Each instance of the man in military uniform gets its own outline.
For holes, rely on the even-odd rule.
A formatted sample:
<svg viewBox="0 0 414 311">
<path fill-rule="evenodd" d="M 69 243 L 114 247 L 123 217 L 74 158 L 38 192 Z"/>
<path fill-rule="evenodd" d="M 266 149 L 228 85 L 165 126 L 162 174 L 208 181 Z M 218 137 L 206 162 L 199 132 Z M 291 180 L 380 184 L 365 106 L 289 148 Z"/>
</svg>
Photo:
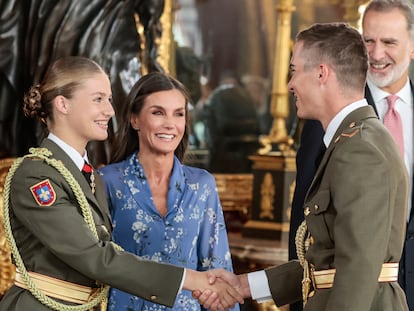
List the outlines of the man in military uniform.
<svg viewBox="0 0 414 311">
<path fill-rule="evenodd" d="M 402 129 L 404 144 L 404 159 L 409 178 L 409 193 L 407 205 L 407 229 L 403 253 L 399 266 L 399 283 L 406 293 L 409 309 L 414 311 L 414 295 L 409 294 L 414 292 L 414 235 L 413 180 L 414 157 L 413 138 L 414 127 L 413 118 L 414 89 L 413 82 L 409 76 L 410 63 L 414 57 L 414 4 L 412 0 L 370 0 L 367 5 L 362 16 L 362 34 L 367 48 L 369 65 L 367 75 L 367 83 L 365 87 L 365 97 L 369 105 L 373 107 L 379 119 L 384 122 L 388 104 L 386 99 L 388 95 L 393 94 L 399 97 L 395 103 L 396 110 L 400 113 L 402 124 Z M 295 241 L 295 235 L 299 226 L 304 219 L 303 210 L 304 198 L 321 159 L 321 155 L 326 148 L 323 143 L 324 130 L 318 120 L 306 120 L 301 135 L 301 141 L 296 158 L 296 165 L 297 171 L 295 192 L 292 201 L 289 238 L 289 259 L 297 259 Z M 298 311 L 303 309 L 300 304 L 290 305 L 290 311 Z"/>
<path fill-rule="evenodd" d="M 364 88 L 368 63 L 365 45 L 358 31 L 344 24 L 316 24 L 298 34 L 291 61 L 291 78 L 288 85 L 290 91 L 295 95 L 298 116 L 305 119 L 312 119 L 320 121 L 325 132 L 323 141 L 327 149 L 306 196 L 304 207 L 305 221 L 299 228 L 296 239 L 299 261 L 292 261 L 277 267 L 238 276 L 243 296 L 255 298 L 260 302 L 272 298 L 278 306 L 289 304 L 302 299 L 305 311 L 330 311 L 369 310 L 373 311 L 408 310 L 404 293 L 398 283 L 398 265 L 403 247 L 408 187 L 407 175 L 399 149 L 388 131 L 378 119 L 372 107 L 368 105 L 364 96 Z M 200 302 L 208 306 L 209 296 L 205 294 L 199 296 Z M 219 277 L 231 279 L 233 275 L 221 273 Z"/>
</svg>

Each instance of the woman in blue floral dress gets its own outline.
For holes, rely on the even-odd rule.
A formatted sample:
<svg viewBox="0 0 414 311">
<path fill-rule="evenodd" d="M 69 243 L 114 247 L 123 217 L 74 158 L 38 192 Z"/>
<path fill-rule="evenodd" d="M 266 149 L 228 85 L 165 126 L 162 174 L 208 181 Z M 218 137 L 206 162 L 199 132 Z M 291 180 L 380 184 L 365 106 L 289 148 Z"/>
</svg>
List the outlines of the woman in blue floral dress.
<svg viewBox="0 0 414 311">
<path fill-rule="evenodd" d="M 114 226 L 112 239 L 126 250 L 148 259 L 203 271 L 215 268 L 224 268 L 232 272 L 232 264 L 224 219 L 214 177 L 205 170 L 181 164 L 188 141 L 188 95 L 186 89 L 180 82 L 169 76 L 158 72 L 153 72 L 141 78 L 133 87 L 121 112 L 118 131 L 114 141 L 111 158 L 111 164 L 101 168 L 100 173 L 105 182 L 110 210 Z M 172 309 L 142 299 L 116 289 L 111 289 L 109 299 L 108 311 L 199 310 L 204 310 L 188 290 L 180 292 Z M 232 310 L 240 310 L 238 305 Z"/>
</svg>

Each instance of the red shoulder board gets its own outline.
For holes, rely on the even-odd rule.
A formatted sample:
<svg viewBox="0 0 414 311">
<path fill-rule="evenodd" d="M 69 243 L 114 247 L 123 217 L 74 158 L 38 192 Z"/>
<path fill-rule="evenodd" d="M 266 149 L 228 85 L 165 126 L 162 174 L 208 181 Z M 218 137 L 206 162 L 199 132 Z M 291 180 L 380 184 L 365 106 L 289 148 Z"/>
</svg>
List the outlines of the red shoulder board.
<svg viewBox="0 0 414 311">
<path fill-rule="evenodd" d="M 53 204 L 55 202 L 56 198 L 56 194 L 49 180 L 47 179 L 31 187 L 30 188 L 30 189 L 37 203 L 42 206 L 49 206 Z"/>
</svg>

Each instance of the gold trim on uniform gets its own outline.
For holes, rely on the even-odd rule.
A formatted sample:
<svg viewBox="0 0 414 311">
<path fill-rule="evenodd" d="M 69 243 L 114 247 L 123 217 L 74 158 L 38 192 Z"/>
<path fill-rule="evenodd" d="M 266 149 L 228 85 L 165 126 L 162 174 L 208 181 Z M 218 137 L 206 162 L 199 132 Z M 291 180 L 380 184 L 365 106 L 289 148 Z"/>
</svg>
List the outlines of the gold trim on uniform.
<svg viewBox="0 0 414 311">
<path fill-rule="evenodd" d="M 351 138 L 357 134 L 360 130 L 359 127 L 357 130 L 356 128 L 353 132 L 349 133 L 342 133 L 341 136 Z"/>
<path fill-rule="evenodd" d="M 63 300 L 64 301 L 80 304 L 87 303 L 99 288 L 94 288 L 81 285 L 69 282 L 45 275 L 34 272 L 28 272 L 32 280 L 38 288 L 40 290 L 47 296 Z M 22 274 L 17 270 L 16 271 L 15 282 L 13 283 L 17 286 L 24 289 L 28 289 Z"/>
<path fill-rule="evenodd" d="M 332 288 L 336 271 L 336 269 L 331 269 L 315 271 L 310 268 L 313 282 L 314 280 L 314 285 L 316 289 L 325 289 Z M 377 282 L 396 282 L 398 279 L 398 271 L 399 263 L 384 263 L 381 270 L 380 275 Z"/>
</svg>

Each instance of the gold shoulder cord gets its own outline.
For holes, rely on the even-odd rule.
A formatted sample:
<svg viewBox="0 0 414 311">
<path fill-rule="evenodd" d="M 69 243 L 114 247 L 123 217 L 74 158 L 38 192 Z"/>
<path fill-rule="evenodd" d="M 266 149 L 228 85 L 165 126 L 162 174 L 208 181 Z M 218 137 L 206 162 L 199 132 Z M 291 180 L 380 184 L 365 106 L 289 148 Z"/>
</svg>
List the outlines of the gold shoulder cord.
<svg viewBox="0 0 414 311">
<path fill-rule="evenodd" d="M 302 290 L 302 294 L 303 306 L 305 306 L 308 298 L 311 287 L 311 280 L 310 276 L 309 265 L 305 257 L 306 252 L 309 246 L 309 233 L 307 229 L 306 221 L 303 221 L 296 232 L 295 241 L 297 256 L 301 265 L 303 268 Z"/>
<path fill-rule="evenodd" d="M 27 271 L 19 252 L 14 238 L 12 232 L 9 214 L 9 197 L 11 181 L 14 174 L 25 158 L 39 158 L 55 168 L 58 172 L 62 174 L 72 189 L 81 208 L 82 216 L 97 239 L 98 237 L 93 217 L 87 200 L 79 184 L 70 172 L 61 161 L 51 158 L 52 153 L 47 148 L 30 148 L 30 153 L 15 160 L 10 169 L 5 181 L 4 190 L 4 203 L 3 215 L 5 234 L 11 250 L 17 268 L 20 272 L 31 294 L 43 304 L 51 309 L 58 311 L 84 311 L 89 310 L 96 306 L 102 302 L 102 308 L 106 301 L 109 288 L 109 286 L 102 285 L 87 303 L 74 306 L 70 306 L 56 301 L 46 295 L 37 288 Z"/>
</svg>

